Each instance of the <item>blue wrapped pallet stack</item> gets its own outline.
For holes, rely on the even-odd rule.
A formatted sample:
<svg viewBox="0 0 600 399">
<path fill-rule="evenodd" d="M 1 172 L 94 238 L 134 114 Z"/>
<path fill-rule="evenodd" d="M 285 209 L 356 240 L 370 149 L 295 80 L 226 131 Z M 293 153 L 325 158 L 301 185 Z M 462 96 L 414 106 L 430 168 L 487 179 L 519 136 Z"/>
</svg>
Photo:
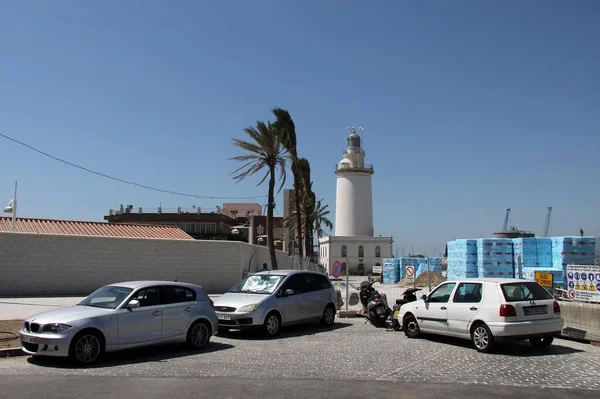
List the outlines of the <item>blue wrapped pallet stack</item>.
<svg viewBox="0 0 600 399">
<path fill-rule="evenodd" d="M 477 260 L 477 240 L 471 239 L 459 239 L 447 243 L 448 247 L 448 256 L 447 275 L 448 279 L 456 279 L 478 277 Z"/>
<path fill-rule="evenodd" d="M 512 239 L 513 243 L 513 263 L 515 266 L 518 265 L 518 258 L 520 255 L 523 268 L 532 268 L 538 266 L 537 261 L 537 251 L 538 243 L 537 238 L 515 238 L 517 239 Z"/>
<path fill-rule="evenodd" d="M 383 268 L 382 274 L 383 280 L 383 284 L 393 284 L 397 283 L 400 279 L 399 268 L 399 264 L 398 259 L 392 258 L 384 258 L 383 261 Z"/>
<path fill-rule="evenodd" d="M 552 238 L 536 238 L 537 242 L 537 266 L 545 268 L 553 268 L 552 240 Z"/>
<path fill-rule="evenodd" d="M 477 268 L 479 277 L 493 277 L 510 278 L 514 277 L 513 254 L 513 244 L 512 239 L 496 238 L 477 239 Z"/>
<path fill-rule="evenodd" d="M 431 257 L 429 258 L 421 259 L 418 267 L 415 274 L 415 277 L 419 277 L 422 274 L 428 271 L 428 267 L 430 272 L 442 273 L 442 259 L 438 257 Z M 429 266 L 428 264 L 429 261 Z"/>
<path fill-rule="evenodd" d="M 595 260 L 595 237 L 589 237 L 570 236 L 566 237 L 552 237 L 552 255 L 553 269 L 558 269 L 563 271 L 564 275 L 562 283 L 566 284 L 566 269 L 568 264 L 589 265 L 593 265 Z"/>
<path fill-rule="evenodd" d="M 552 249 L 553 267 L 565 270 L 566 266 L 569 264 L 579 264 L 581 265 L 594 264 L 595 252 L 595 237 L 552 237 Z"/>
<path fill-rule="evenodd" d="M 406 266 L 414 266 L 415 268 L 415 273 L 417 270 L 419 265 L 423 260 L 423 258 L 422 258 L 421 258 L 400 257 L 399 259 L 398 257 L 399 263 L 399 271 L 400 279 L 404 279 L 406 276 Z"/>
</svg>

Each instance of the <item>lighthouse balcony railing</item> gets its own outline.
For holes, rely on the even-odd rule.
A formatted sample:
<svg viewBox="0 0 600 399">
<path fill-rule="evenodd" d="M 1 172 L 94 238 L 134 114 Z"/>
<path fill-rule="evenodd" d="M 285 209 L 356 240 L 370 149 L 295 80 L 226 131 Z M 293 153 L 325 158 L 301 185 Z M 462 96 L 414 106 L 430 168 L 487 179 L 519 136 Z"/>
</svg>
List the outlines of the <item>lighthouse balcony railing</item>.
<svg viewBox="0 0 600 399">
<path fill-rule="evenodd" d="M 335 168 L 336 172 L 338 170 L 373 170 L 373 165 L 369 164 L 364 164 L 360 166 L 353 165 L 347 164 L 336 164 Z"/>
</svg>

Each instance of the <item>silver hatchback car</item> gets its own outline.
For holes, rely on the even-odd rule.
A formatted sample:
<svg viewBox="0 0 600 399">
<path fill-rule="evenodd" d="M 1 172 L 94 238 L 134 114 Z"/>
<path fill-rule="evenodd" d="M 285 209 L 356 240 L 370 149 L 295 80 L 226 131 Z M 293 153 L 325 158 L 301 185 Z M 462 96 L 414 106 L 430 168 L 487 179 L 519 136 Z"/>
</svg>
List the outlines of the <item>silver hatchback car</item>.
<svg viewBox="0 0 600 399">
<path fill-rule="evenodd" d="M 168 342 L 187 342 L 192 348 L 199 349 L 205 346 L 217 329 L 217 320 L 212 301 L 200 286 L 179 282 L 155 281 L 134 281 L 107 285 L 95 291 L 75 306 L 44 312 L 25 319 L 20 335 L 23 351 L 31 355 L 42 356 L 69 357 L 81 364 L 89 364 L 98 360 L 104 352 Z"/>
<path fill-rule="evenodd" d="M 326 326 L 334 324 L 336 313 L 336 292 L 327 276 L 321 273 L 295 270 L 276 270 L 259 272 L 244 279 L 237 284 L 230 290 L 215 300 L 215 310 L 217 315 L 219 332 L 234 329 L 262 328 L 267 336 L 274 336 L 278 334 L 282 326 L 315 321 L 319 321 Z"/>
</svg>

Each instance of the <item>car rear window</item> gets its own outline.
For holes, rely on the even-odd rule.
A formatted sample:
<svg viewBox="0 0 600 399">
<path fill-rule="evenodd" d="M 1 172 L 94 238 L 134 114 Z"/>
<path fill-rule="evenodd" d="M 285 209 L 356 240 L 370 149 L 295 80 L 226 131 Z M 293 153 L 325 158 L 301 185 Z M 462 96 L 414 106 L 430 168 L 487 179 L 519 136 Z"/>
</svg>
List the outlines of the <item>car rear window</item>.
<svg viewBox="0 0 600 399">
<path fill-rule="evenodd" d="M 513 302 L 537 300 L 543 300 L 552 299 L 552 297 L 548 291 L 538 283 L 533 281 L 531 282 L 523 282 L 502 284 L 502 290 L 504 297 L 507 302 Z"/>
</svg>

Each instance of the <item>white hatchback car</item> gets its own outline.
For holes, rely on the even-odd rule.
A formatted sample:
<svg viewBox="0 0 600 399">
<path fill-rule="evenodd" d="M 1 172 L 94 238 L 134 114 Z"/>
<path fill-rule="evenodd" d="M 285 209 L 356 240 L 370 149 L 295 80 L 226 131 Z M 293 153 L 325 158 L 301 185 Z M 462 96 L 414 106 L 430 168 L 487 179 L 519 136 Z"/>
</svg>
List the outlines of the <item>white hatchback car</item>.
<svg viewBox="0 0 600 399">
<path fill-rule="evenodd" d="M 560 307 L 547 290 L 535 281 L 516 279 L 506 279 L 482 278 L 447 281 L 437 286 L 428 295 L 424 295 L 420 300 L 402 305 L 398 318 L 407 337 L 416 338 L 422 333 L 428 333 L 471 339 L 476 349 L 481 352 L 490 352 L 497 341 L 522 340 L 528 339 L 534 347 L 541 349 L 551 345 L 555 337 L 561 334 L 564 322 L 560 314 Z"/>
</svg>

